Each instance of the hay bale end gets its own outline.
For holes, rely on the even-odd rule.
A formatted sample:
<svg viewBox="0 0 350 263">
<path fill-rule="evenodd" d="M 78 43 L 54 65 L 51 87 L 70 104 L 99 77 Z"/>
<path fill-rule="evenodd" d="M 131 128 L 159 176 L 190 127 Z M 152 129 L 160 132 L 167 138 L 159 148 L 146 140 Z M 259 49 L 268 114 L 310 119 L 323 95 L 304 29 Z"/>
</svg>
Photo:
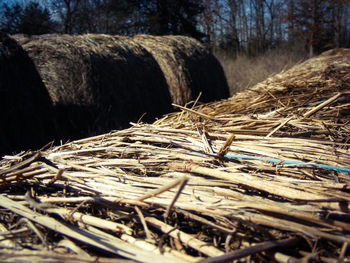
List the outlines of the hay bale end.
<svg viewBox="0 0 350 263">
<path fill-rule="evenodd" d="M 221 65 L 217 59 L 198 41 L 192 38 L 184 36 L 162 36 L 138 35 L 133 37 L 133 40 L 138 43 L 150 52 L 159 64 L 167 81 L 169 89 L 173 102 L 180 105 L 184 105 L 188 102 L 197 98 L 200 92 L 202 92 L 200 99 L 201 102 L 206 102 L 215 101 L 229 97 L 229 89 L 225 75 Z"/>
<path fill-rule="evenodd" d="M 42 147 L 56 137 L 55 132 L 52 115 L 52 103 L 48 93 L 43 84 L 34 64 L 19 44 L 13 39 L 4 33 L 0 33 L 0 112 L 2 113 L 0 133 L 0 154 L 10 153 L 14 151 L 25 150 L 30 148 L 35 149 Z"/>
</svg>

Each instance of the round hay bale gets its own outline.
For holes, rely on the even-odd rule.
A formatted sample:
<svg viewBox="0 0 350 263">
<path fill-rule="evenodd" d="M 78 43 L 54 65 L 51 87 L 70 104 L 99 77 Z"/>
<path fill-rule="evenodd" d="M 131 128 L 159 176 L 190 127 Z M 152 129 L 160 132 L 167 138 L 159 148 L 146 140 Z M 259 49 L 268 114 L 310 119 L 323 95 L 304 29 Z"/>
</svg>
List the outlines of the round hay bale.
<svg viewBox="0 0 350 263">
<path fill-rule="evenodd" d="M 247 129 L 256 124 L 255 119 L 260 118 L 278 118 L 289 117 L 296 113 L 296 108 L 300 111 L 298 116 L 302 119 L 302 115 L 308 107 L 316 107 L 322 102 L 334 96 L 340 92 L 344 94 L 341 98 L 337 99 L 337 103 L 349 101 L 350 81 L 350 49 L 338 49 L 325 52 L 318 56 L 297 64 L 289 70 L 281 72 L 272 76 L 250 88 L 242 91 L 236 94 L 229 99 L 202 105 L 200 105 L 194 109 L 203 114 L 214 117 L 215 116 L 225 115 L 229 112 L 236 115 L 233 117 L 239 117 L 243 116 L 251 121 L 251 125 L 245 127 L 242 123 L 242 130 Z M 180 112 L 167 115 L 156 123 L 160 124 L 181 122 L 185 123 L 187 118 L 193 122 L 193 115 L 185 115 Z M 338 124 L 343 123 L 348 123 L 350 113 L 347 107 L 339 107 L 336 115 L 329 117 L 338 120 Z M 234 121 L 231 125 L 238 125 Z"/>
<path fill-rule="evenodd" d="M 154 59 L 142 46 L 135 43 L 128 37 L 113 36 L 98 34 L 74 35 L 63 35 L 53 34 L 32 37 L 24 40 L 23 46 L 35 63 L 53 101 L 59 124 L 66 133 L 65 138 L 77 138 L 129 126 L 129 121 L 136 121 L 145 113 L 143 120 L 149 121 L 171 110 L 171 99 L 163 73 Z"/>
<path fill-rule="evenodd" d="M 331 49 L 322 53 L 320 56 L 337 56 L 350 55 L 350 49 L 348 48 L 334 48 L 336 49 Z"/>
<path fill-rule="evenodd" d="M 198 41 L 192 38 L 184 36 L 161 36 L 139 35 L 132 38 L 134 40 L 148 50 L 152 54 L 159 64 L 165 76 L 173 102 L 177 104 L 183 105 L 192 100 L 197 98 L 200 92 L 203 92 L 199 101 L 206 102 L 213 101 L 229 97 L 229 89 L 225 75 L 221 65 L 215 57 Z"/>
<path fill-rule="evenodd" d="M 318 93 L 314 95 L 326 94 L 330 92 L 348 90 L 350 87 L 349 77 L 350 65 L 350 49 L 334 49 L 325 52 L 318 56 L 309 59 L 301 63 L 296 65 L 287 71 L 275 75 L 256 85 L 252 90 L 263 92 L 267 89 L 274 94 L 275 98 L 283 97 L 292 90 L 294 94 L 301 93 Z"/>
<path fill-rule="evenodd" d="M 288 109 L 298 105 L 302 102 L 306 105 L 310 102 L 322 101 L 331 97 L 340 92 L 348 92 L 350 89 L 350 49 L 336 49 L 325 52 L 320 55 L 297 64 L 287 71 L 283 71 L 268 78 L 252 87 L 237 94 L 230 99 L 229 106 L 232 111 L 238 114 L 264 114 L 268 116 L 278 115 L 279 113 L 275 111 L 281 107 Z"/>
<path fill-rule="evenodd" d="M 0 107 L 1 117 L 0 140 L 0 156 L 4 154 L 32 148 L 40 148 L 49 142 L 54 139 L 55 135 L 52 117 L 52 103 L 48 93 L 40 78 L 35 66 L 27 54 L 16 41 L 4 33 L 0 32 Z"/>
</svg>

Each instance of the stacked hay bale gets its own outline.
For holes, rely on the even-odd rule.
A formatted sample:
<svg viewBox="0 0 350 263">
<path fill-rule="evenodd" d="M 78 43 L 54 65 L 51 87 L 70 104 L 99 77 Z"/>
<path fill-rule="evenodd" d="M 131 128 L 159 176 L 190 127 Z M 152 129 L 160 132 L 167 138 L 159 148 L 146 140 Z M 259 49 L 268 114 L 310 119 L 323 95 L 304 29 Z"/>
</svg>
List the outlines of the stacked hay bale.
<svg viewBox="0 0 350 263">
<path fill-rule="evenodd" d="M 114 129 L 127 127 L 130 121 L 136 121 L 145 113 L 143 120 L 148 121 L 171 110 L 171 100 L 162 71 L 152 56 L 140 45 L 135 43 L 126 37 L 90 34 L 77 36 L 52 34 L 26 38 L 22 36 L 17 37 L 35 63 L 53 101 L 59 125 L 65 131 L 64 138 L 76 138 L 107 131 Z"/>
<path fill-rule="evenodd" d="M 183 36 L 161 36 L 139 35 L 132 38 L 134 40 L 150 52 L 157 61 L 161 68 L 166 79 L 173 102 L 177 104 L 183 105 L 192 100 L 197 98 L 200 92 L 203 92 L 199 101 L 206 102 L 223 99 L 229 97 L 229 88 L 222 67 L 216 58 L 209 52 L 205 48 L 201 43 L 192 38 Z"/>
<path fill-rule="evenodd" d="M 51 114 L 52 108 L 52 103 L 48 93 L 44 86 L 34 65 L 27 54 L 15 40 L 0 32 L 0 105 L 1 117 L 0 140 L 0 156 L 6 153 L 33 148 L 40 148 L 55 137 L 54 127 Z"/>
</svg>

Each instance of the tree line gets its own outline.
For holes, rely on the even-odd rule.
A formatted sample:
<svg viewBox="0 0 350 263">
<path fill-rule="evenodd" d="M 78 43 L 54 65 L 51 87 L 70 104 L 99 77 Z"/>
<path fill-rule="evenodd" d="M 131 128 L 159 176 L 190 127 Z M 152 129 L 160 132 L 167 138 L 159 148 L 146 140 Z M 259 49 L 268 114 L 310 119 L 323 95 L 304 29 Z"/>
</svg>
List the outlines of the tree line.
<svg viewBox="0 0 350 263">
<path fill-rule="evenodd" d="M 54 0 L 38 1 L 31 0 L 23 1 L 3 3 L 0 7 L 0 29 L 11 34 L 20 33 L 32 35 L 36 34 L 57 33 L 77 34 L 86 33 L 100 33 L 126 35 L 143 34 L 152 34 L 156 35 L 175 34 L 191 36 L 205 43 L 207 47 L 215 51 L 228 51 L 232 54 L 244 53 L 251 56 L 259 55 L 271 49 L 284 45 L 292 46 L 302 44 L 311 56 L 331 48 L 344 47 L 350 47 L 350 0 L 182 0 Z"/>
</svg>

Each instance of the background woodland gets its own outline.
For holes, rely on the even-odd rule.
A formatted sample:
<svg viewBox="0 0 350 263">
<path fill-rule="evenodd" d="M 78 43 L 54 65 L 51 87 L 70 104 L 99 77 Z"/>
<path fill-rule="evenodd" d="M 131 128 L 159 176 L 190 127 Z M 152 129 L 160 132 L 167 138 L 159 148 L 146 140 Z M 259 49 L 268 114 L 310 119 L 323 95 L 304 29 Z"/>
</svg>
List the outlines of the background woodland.
<svg viewBox="0 0 350 263">
<path fill-rule="evenodd" d="M 232 93 L 253 85 L 270 75 L 286 69 L 306 58 L 311 57 L 331 48 L 350 47 L 350 0 L 344 0 L 182 0 L 78 0 L 36 1 L 22 0 L 20 1 L 5 1 L 0 6 L 0 29 L 11 34 L 16 34 L 20 33 L 32 35 L 53 33 L 81 34 L 86 33 L 99 33 L 123 35 L 148 34 L 159 35 L 184 35 L 193 37 L 201 41 L 218 57 L 224 68 Z"/>
</svg>

